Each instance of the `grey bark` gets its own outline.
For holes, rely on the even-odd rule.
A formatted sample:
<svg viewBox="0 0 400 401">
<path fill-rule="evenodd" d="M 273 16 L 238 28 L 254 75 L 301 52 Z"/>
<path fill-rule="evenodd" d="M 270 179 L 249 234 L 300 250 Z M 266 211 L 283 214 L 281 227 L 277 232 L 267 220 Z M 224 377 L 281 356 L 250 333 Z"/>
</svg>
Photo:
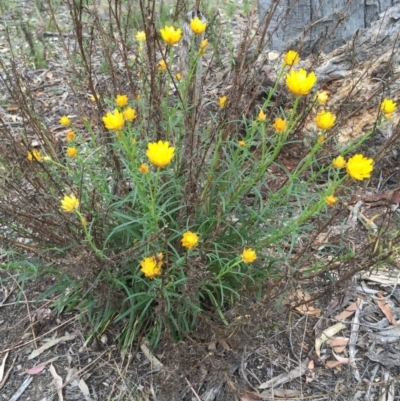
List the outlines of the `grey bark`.
<svg viewBox="0 0 400 401">
<path fill-rule="evenodd" d="M 396 4 L 400 4 L 400 0 L 258 0 L 259 19 L 262 25 L 268 20 L 270 10 L 274 4 L 278 3 L 276 10 L 271 19 L 268 29 L 270 39 L 268 47 L 274 50 L 282 51 L 291 48 L 301 51 L 302 56 L 321 51 L 328 52 L 346 43 L 357 29 L 368 28 L 372 22 L 376 20 L 379 14 Z"/>
</svg>

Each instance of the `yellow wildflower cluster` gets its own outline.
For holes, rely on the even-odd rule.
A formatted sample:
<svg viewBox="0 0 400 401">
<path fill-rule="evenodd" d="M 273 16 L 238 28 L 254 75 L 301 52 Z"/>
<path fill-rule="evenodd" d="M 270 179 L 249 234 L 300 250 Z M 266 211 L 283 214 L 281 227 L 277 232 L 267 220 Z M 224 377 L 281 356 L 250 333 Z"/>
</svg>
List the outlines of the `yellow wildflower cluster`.
<svg viewBox="0 0 400 401">
<path fill-rule="evenodd" d="M 373 170 L 373 159 L 364 157 L 362 154 L 357 154 L 353 156 L 346 162 L 343 156 L 339 156 L 335 158 L 332 162 L 333 167 L 339 169 L 345 167 L 348 175 L 353 179 L 358 180 L 362 180 L 370 177 L 371 173 Z"/>
</svg>

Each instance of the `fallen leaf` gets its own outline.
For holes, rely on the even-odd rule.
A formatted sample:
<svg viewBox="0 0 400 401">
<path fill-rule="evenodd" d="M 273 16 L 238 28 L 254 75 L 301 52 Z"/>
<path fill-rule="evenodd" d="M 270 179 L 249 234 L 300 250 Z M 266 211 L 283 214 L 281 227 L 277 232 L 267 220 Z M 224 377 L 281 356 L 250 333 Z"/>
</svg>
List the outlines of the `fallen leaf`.
<svg viewBox="0 0 400 401">
<path fill-rule="evenodd" d="M 394 318 L 392 309 L 385 298 L 383 298 L 383 292 L 381 291 L 377 293 L 377 298 L 382 298 L 381 300 L 377 300 L 377 304 L 378 306 L 391 324 L 396 326 L 397 322 Z"/>
<path fill-rule="evenodd" d="M 35 350 L 29 355 L 28 360 L 30 360 L 38 356 L 44 352 L 45 351 L 61 342 L 66 341 L 70 341 L 76 338 L 76 334 L 68 334 L 64 336 L 59 338 L 50 340 L 41 347 Z"/>
<path fill-rule="evenodd" d="M 145 344 L 142 344 L 140 347 L 145 356 L 151 364 L 153 368 L 157 369 L 161 369 L 165 366 L 155 357 L 154 357 L 148 348 Z"/>
<path fill-rule="evenodd" d="M 337 315 L 335 317 L 336 320 L 344 320 L 346 319 L 353 314 L 354 314 L 358 307 L 360 303 L 360 302 L 359 298 L 358 300 L 351 304 L 343 311 Z"/>
<path fill-rule="evenodd" d="M 18 375 L 28 374 L 33 375 L 41 372 L 46 366 L 47 365 L 55 361 L 61 357 L 58 356 L 56 357 L 54 357 L 44 362 L 41 362 L 40 364 L 33 367 L 24 372 L 23 372 Z M 40 372 L 35 373 L 31 373 L 31 371 L 36 372 L 34 371 L 40 367 L 41 368 Z"/>
<path fill-rule="evenodd" d="M 37 365 L 27 370 L 26 373 L 29 375 L 35 375 L 40 373 L 45 369 L 45 365 Z"/>
<path fill-rule="evenodd" d="M 309 362 L 309 358 L 306 358 L 305 360 L 301 362 L 301 365 L 300 365 L 288 372 L 285 372 L 261 384 L 258 388 L 261 389 L 265 389 L 267 388 L 279 386 L 292 380 L 302 376 L 303 375 L 307 372 L 307 367 Z"/>
<path fill-rule="evenodd" d="M 314 360 L 311 359 L 307 366 L 308 370 L 306 377 L 306 383 L 309 383 L 313 381 L 315 377 L 315 372 L 313 371 L 314 367 Z"/>
<path fill-rule="evenodd" d="M 80 389 L 85 396 L 89 396 L 90 394 L 89 389 L 87 385 L 83 379 L 80 379 L 79 383 L 78 385 Z"/>
<path fill-rule="evenodd" d="M 335 368 L 335 367 L 339 370 L 341 370 L 341 362 L 340 362 L 336 360 L 329 360 L 325 362 L 325 366 L 328 368 Z"/>
<path fill-rule="evenodd" d="M 315 343 L 315 350 L 318 357 L 320 357 L 321 346 L 327 341 L 333 338 L 333 336 L 343 329 L 346 328 L 346 325 L 342 323 L 338 323 L 324 330 L 319 337 L 316 338 Z"/>
<path fill-rule="evenodd" d="M 7 359 L 9 354 L 9 352 L 7 352 L 4 357 L 2 363 L 0 367 L 0 384 L 3 381 L 5 365 Z"/>
<path fill-rule="evenodd" d="M 276 397 L 283 398 L 293 398 L 298 396 L 302 393 L 301 392 L 297 390 L 283 389 L 274 389 L 272 390 L 264 391 L 259 395 L 263 398 L 272 398 Z"/>
<path fill-rule="evenodd" d="M 335 352 L 332 352 L 333 356 L 337 359 L 336 360 L 342 364 L 354 365 L 355 359 L 353 358 L 348 358 L 337 355 Z"/>
<path fill-rule="evenodd" d="M 335 337 L 337 338 L 333 338 L 327 342 L 332 347 L 335 352 L 340 353 L 344 351 L 349 341 L 349 339 L 344 337 Z"/>
<path fill-rule="evenodd" d="M 311 303 L 307 303 L 299 306 L 295 308 L 297 311 L 303 314 L 306 314 L 319 317 L 321 314 L 321 309 L 317 308 L 315 308 Z M 295 301 L 292 301 L 292 306 L 293 306 L 301 302 L 305 302 L 310 300 L 312 299 L 310 295 L 301 289 L 298 289 L 295 294 L 291 297 Z"/>
<path fill-rule="evenodd" d="M 63 396 L 62 392 L 63 382 L 62 378 L 57 373 L 53 365 L 51 363 L 49 370 L 53 377 L 54 378 L 54 382 L 59 399 L 59 401 L 63 401 Z"/>
</svg>

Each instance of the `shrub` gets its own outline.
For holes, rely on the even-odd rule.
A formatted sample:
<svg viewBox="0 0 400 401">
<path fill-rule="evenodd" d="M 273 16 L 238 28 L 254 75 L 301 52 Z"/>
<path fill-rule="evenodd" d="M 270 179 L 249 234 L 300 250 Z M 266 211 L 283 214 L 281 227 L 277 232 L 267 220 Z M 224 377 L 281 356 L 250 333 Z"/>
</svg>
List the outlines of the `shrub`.
<svg viewBox="0 0 400 401">
<path fill-rule="evenodd" d="M 75 2 L 68 2 L 82 63 L 73 67 L 76 76 L 85 76 L 84 85 L 70 84 L 78 102 L 75 111 L 57 117 L 62 136 L 57 138 L 47 126 L 17 67 L 4 65 L 3 84 L 22 111 L 23 128 L 16 133 L 6 126 L 3 131 L 9 147 L 1 148 L 2 164 L 11 173 L 2 184 L 2 234 L 12 247 L 24 246 L 46 258 L 69 257 L 54 291 L 65 292 L 58 305 L 59 310 L 76 307 L 89 312 L 96 330 L 101 331 L 111 320 L 124 323 L 120 343 L 126 347 L 141 333 L 155 345 L 166 328 L 176 341 L 192 330 L 200 311 L 215 310 L 223 321 L 225 308 L 239 299 L 244 292 L 256 289 L 262 292 L 265 281 L 288 275 L 284 267 L 296 242 L 316 229 L 316 219 L 328 219 L 328 207 L 337 204 L 337 191 L 357 180 L 370 178 L 374 161 L 361 153 L 353 155 L 374 130 L 352 144 L 336 145 L 330 131 L 335 129 L 336 116 L 324 93 L 314 96 L 318 81 L 314 72 L 296 68 L 300 56 L 292 50 L 286 54 L 276 80 L 254 114 L 243 114 L 247 72 L 238 66 L 232 75 L 231 89 L 205 103 L 203 96 L 209 77 L 202 67 L 203 57 L 212 57 L 211 38 L 204 39 L 205 18 L 199 13 L 185 22 L 169 21 L 162 25 L 142 8 L 140 27 L 131 38 L 127 35 L 129 24 L 117 9 L 109 8 L 117 34 L 96 20 L 97 8 L 87 9 Z M 310 115 L 316 115 L 316 126 L 312 144 L 303 155 L 296 155 L 296 165 L 287 167 L 282 152 L 297 141 Z M 113 96 L 107 96 L 107 88 L 99 92 L 95 88 L 95 67 L 91 59 L 96 46 L 102 46 L 110 74 Z M 96 44 L 82 34 L 82 21 L 85 16 L 99 33 Z M 289 91 L 289 101 L 284 110 L 274 103 L 284 87 Z M 380 110 L 389 118 L 397 106 L 389 99 L 385 99 Z M 91 100 L 78 101 L 78 92 L 90 90 Z M 328 141 L 335 150 L 334 155 L 323 151 Z M 72 57 L 68 43 L 63 41 L 66 57 Z M 182 47 L 179 68 L 176 59 L 178 46 Z M 124 68 L 123 77 L 118 83 L 118 68 Z M 34 148 L 29 138 L 33 135 L 38 139 Z M 51 17 L 59 27 L 53 12 L 48 2 Z M 386 119 L 378 115 L 377 127 Z M 247 44 L 253 39 L 249 36 L 244 39 Z"/>
</svg>

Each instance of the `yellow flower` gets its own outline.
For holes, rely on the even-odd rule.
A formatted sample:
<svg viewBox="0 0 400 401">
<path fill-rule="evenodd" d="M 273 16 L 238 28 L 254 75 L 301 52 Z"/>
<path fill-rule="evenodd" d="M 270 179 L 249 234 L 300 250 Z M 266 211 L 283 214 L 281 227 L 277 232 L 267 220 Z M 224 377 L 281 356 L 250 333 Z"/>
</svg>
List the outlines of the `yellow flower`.
<svg viewBox="0 0 400 401">
<path fill-rule="evenodd" d="M 389 115 L 389 119 L 391 115 L 397 108 L 397 103 L 390 99 L 385 98 L 382 102 L 380 107 L 382 112 L 386 115 Z"/>
<path fill-rule="evenodd" d="M 224 108 L 227 100 L 227 96 L 223 96 L 219 98 L 218 104 L 220 108 L 220 109 Z"/>
<path fill-rule="evenodd" d="M 346 166 L 346 162 L 343 156 L 337 156 L 332 162 L 333 167 L 338 169 L 343 168 Z"/>
<path fill-rule="evenodd" d="M 114 113 L 109 112 L 108 111 L 106 116 L 102 117 L 102 119 L 106 128 L 110 130 L 119 130 L 123 129 L 124 125 L 124 118 L 122 113 L 121 113 L 116 109 L 115 108 Z"/>
<path fill-rule="evenodd" d="M 165 71 L 167 70 L 167 66 L 165 61 L 163 59 L 159 61 L 158 64 L 158 70 L 161 71 Z"/>
<path fill-rule="evenodd" d="M 329 95 L 327 91 L 318 91 L 315 97 L 316 100 L 319 105 L 325 105 L 327 102 L 329 98 Z"/>
<path fill-rule="evenodd" d="M 206 49 L 208 45 L 208 39 L 203 39 L 200 44 L 200 48 L 202 49 Z"/>
<path fill-rule="evenodd" d="M 76 137 L 76 135 L 73 131 L 69 131 L 68 133 L 67 131 L 66 137 L 66 141 L 69 142 L 73 141 Z"/>
<path fill-rule="evenodd" d="M 311 90 L 315 84 L 317 80 L 317 78 L 314 72 L 308 73 L 303 68 L 298 71 L 292 70 L 286 75 L 286 84 L 288 88 L 293 94 L 298 95 L 307 95 Z"/>
<path fill-rule="evenodd" d="M 285 131 L 287 126 L 286 121 L 285 119 L 280 118 L 276 118 L 274 122 L 273 126 L 277 132 L 283 132 Z"/>
<path fill-rule="evenodd" d="M 66 151 L 67 155 L 71 158 L 75 158 L 77 156 L 78 152 L 79 151 L 75 148 L 77 147 L 68 147 Z"/>
<path fill-rule="evenodd" d="M 139 172 L 143 174 L 147 174 L 149 170 L 149 166 L 145 163 L 142 163 L 138 170 L 139 170 Z"/>
<path fill-rule="evenodd" d="M 163 40 L 169 45 L 173 45 L 179 42 L 181 38 L 182 34 L 182 32 L 180 28 L 176 29 L 172 26 L 165 26 L 164 28 L 160 30 L 161 35 Z"/>
<path fill-rule="evenodd" d="M 122 95 L 118 94 L 115 100 L 116 104 L 121 107 L 123 107 L 127 106 L 128 102 L 128 98 L 127 95 Z"/>
<path fill-rule="evenodd" d="M 68 213 L 72 212 L 79 207 L 79 201 L 76 197 L 76 196 L 72 194 L 72 195 L 69 196 L 65 195 L 61 202 L 61 209 L 66 212 Z"/>
<path fill-rule="evenodd" d="M 244 249 L 241 255 L 242 261 L 247 264 L 247 263 L 251 263 L 254 262 L 257 258 L 256 252 L 251 248 L 246 248 L 248 249 Z"/>
<path fill-rule="evenodd" d="M 178 72 L 179 73 L 175 73 L 177 74 L 175 75 L 177 80 L 180 81 L 182 78 L 181 74 Z"/>
<path fill-rule="evenodd" d="M 146 257 L 144 260 L 140 262 L 141 267 L 140 271 L 145 275 L 145 277 L 152 279 L 156 276 L 161 275 L 161 272 L 163 255 L 164 254 L 160 253 L 156 256 Z"/>
<path fill-rule="evenodd" d="M 207 23 L 199 19 L 199 17 L 195 17 L 197 18 L 192 19 L 190 23 L 190 25 L 192 32 L 198 35 L 198 34 L 202 34 L 205 31 Z"/>
<path fill-rule="evenodd" d="M 286 54 L 284 58 L 284 65 L 289 66 L 293 66 L 297 64 L 300 60 L 299 55 L 296 51 L 290 50 L 286 53 Z"/>
<path fill-rule="evenodd" d="M 356 180 L 362 180 L 366 178 L 369 178 L 373 169 L 373 159 L 369 159 L 365 157 L 361 154 L 356 154 L 348 160 L 346 164 L 346 168 L 348 175 L 352 178 Z"/>
<path fill-rule="evenodd" d="M 136 111 L 130 107 L 127 107 L 122 113 L 125 121 L 134 121 L 132 120 L 136 119 Z"/>
<path fill-rule="evenodd" d="M 82 218 L 81 221 L 82 226 L 85 226 L 83 227 L 87 226 L 87 220 L 84 218 Z"/>
<path fill-rule="evenodd" d="M 260 111 L 257 118 L 260 121 L 265 121 L 266 119 L 266 114 L 262 111 L 264 110 L 260 110 Z"/>
<path fill-rule="evenodd" d="M 201 56 L 205 54 L 205 51 L 208 45 L 208 39 L 205 39 L 201 41 L 200 46 L 199 53 Z"/>
<path fill-rule="evenodd" d="M 330 195 L 325 198 L 325 202 L 326 202 L 328 206 L 332 206 L 336 204 L 338 200 L 339 199 L 334 196 L 334 195 Z"/>
<path fill-rule="evenodd" d="M 68 117 L 64 115 L 64 116 L 61 117 L 59 121 L 62 126 L 69 126 L 71 122 L 69 118 L 70 117 Z"/>
<path fill-rule="evenodd" d="M 186 231 L 188 232 L 183 233 L 182 240 L 181 238 L 182 246 L 188 249 L 191 249 L 197 245 L 198 243 L 199 238 L 197 234 L 190 231 Z"/>
<path fill-rule="evenodd" d="M 135 36 L 136 41 L 141 42 L 147 41 L 146 40 L 146 35 L 144 31 L 138 31 L 136 35 Z"/>
<path fill-rule="evenodd" d="M 246 146 L 246 142 L 243 140 L 239 140 L 241 141 L 238 141 L 239 146 L 241 147 L 245 147 Z"/>
<path fill-rule="evenodd" d="M 317 140 L 318 144 L 322 144 L 321 145 L 323 144 L 325 140 L 325 136 L 324 135 L 320 135 Z"/>
<path fill-rule="evenodd" d="M 42 159 L 42 157 L 40 153 L 41 152 L 36 149 L 33 149 L 32 152 L 27 151 L 27 158 L 29 161 L 33 161 L 33 160 L 37 161 L 41 161 Z"/>
<path fill-rule="evenodd" d="M 146 154 L 149 159 L 151 163 L 158 167 L 164 168 L 169 164 L 174 156 L 174 152 L 175 148 L 173 147 L 169 147 L 169 142 L 167 141 L 164 142 L 160 140 L 160 141 L 148 144 L 148 149 L 146 152 Z"/>
<path fill-rule="evenodd" d="M 327 130 L 333 127 L 336 119 L 336 116 L 324 110 L 323 110 L 318 113 L 318 114 L 315 119 L 316 124 L 319 128 L 323 130 Z"/>
</svg>

